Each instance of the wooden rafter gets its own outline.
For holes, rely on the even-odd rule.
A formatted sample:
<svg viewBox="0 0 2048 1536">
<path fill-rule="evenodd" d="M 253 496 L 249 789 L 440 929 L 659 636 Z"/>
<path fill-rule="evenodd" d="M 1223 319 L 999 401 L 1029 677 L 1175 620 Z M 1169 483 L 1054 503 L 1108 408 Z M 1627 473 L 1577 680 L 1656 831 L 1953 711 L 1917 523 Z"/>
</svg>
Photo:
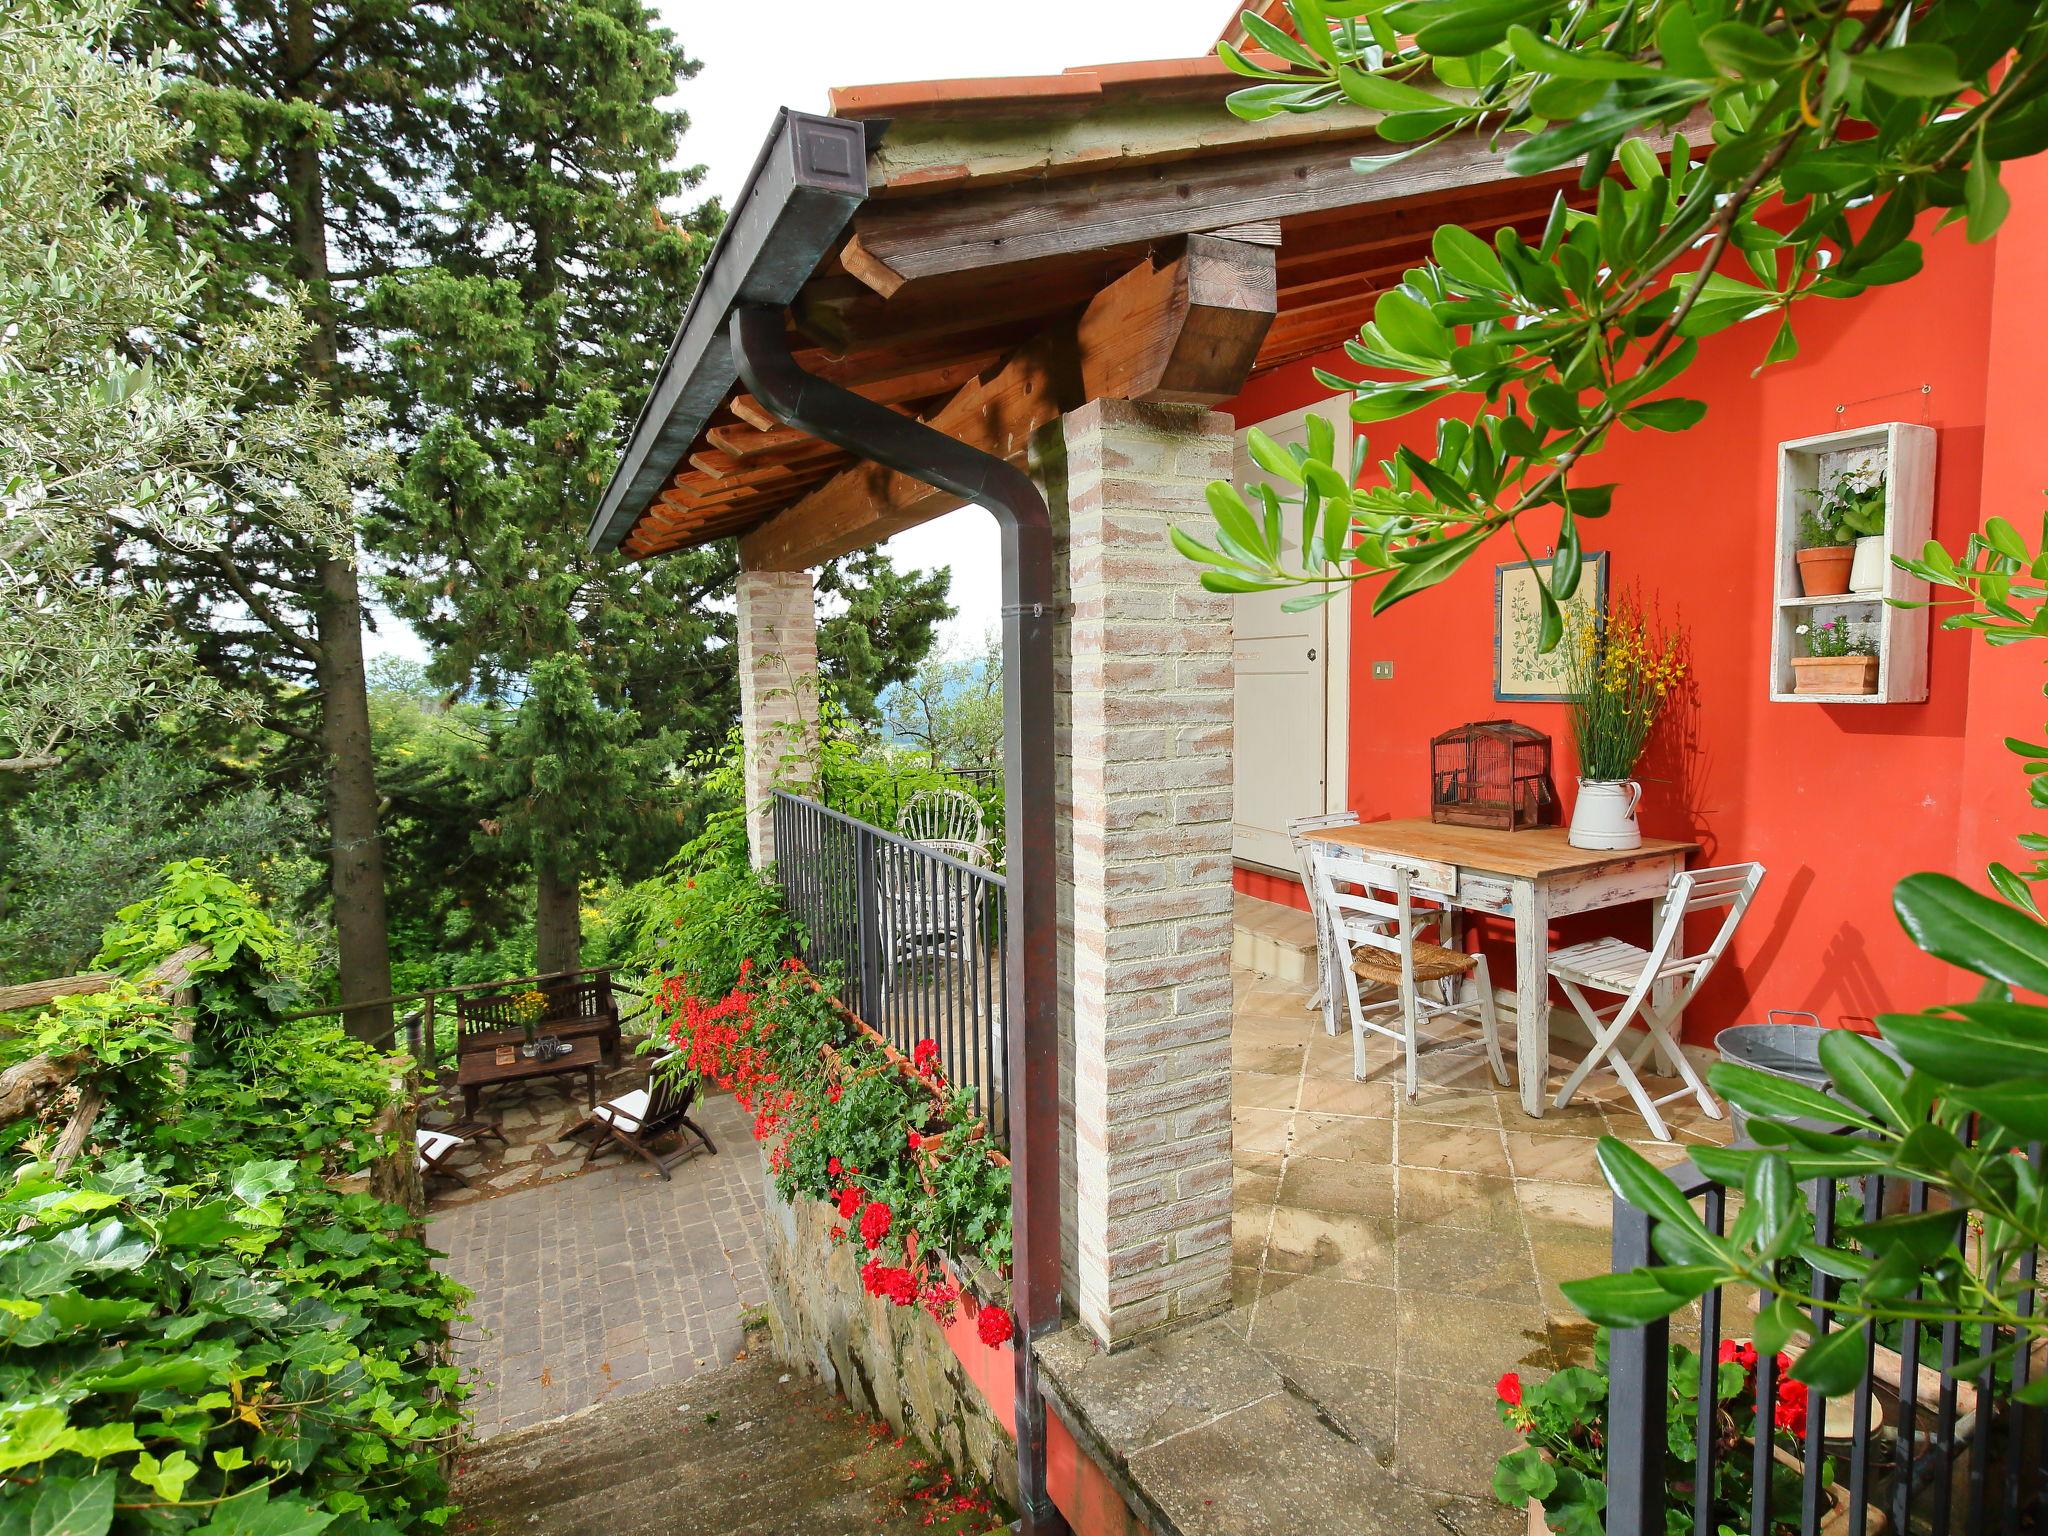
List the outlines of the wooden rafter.
<svg viewBox="0 0 2048 1536">
<path fill-rule="evenodd" d="M 1215 402 L 1240 389 L 1273 316 L 1275 301 L 1273 249 L 1210 237 L 1190 239 L 1181 253 L 1164 265 L 1142 262 L 1099 293 L 1071 329 L 1055 327 L 1021 348 L 999 371 L 968 383 L 929 418 L 929 425 L 999 458 L 1022 456 L 1034 431 L 1087 397 Z M 741 563 L 751 569 L 799 569 L 871 544 L 958 506 L 958 498 L 906 475 L 870 464 L 846 470 L 741 539 Z"/>
</svg>

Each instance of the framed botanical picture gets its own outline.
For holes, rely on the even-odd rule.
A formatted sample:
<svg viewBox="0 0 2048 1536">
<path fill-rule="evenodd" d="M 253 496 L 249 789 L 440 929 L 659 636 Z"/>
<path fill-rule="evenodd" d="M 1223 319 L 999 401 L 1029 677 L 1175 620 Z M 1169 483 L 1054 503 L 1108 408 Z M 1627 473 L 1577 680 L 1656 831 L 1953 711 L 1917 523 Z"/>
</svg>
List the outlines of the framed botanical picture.
<svg viewBox="0 0 2048 1536">
<path fill-rule="evenodd" d="M 1566 697 L 1562 652 L 1539 654 L 1541 619 L 1538 587 L 1550 580 L 1552 562 L 1548 559 L 1499 565 L 1496 569 L 1494 682 L 1494 700 L 1563 701 Z M 1564 606 L 1568 629 L 1575 611 L 1597 621 L 1604 614 L 1607 588 L 1607 553 L 1585 553 L 1577 593 Z"/>
</svg>

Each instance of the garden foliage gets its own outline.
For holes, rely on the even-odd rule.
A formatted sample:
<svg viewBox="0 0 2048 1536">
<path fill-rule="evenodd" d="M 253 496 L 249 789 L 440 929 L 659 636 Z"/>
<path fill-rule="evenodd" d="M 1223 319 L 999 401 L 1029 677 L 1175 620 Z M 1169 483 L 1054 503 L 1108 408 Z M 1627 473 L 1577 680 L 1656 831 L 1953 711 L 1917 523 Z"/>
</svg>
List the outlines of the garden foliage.
<svg viewBox="0 0 2048 1536">
<path fill-rule="evenodd" d="M 463 1293 L 437 1271 L 406 1214 L 356 1190 L 362 1172 L 388 1145 L 394 1066 L 326 1020 L 279 1022 L 263 997 L 292 948 L 247 891 L 197 864 L 170 869 L 157 896 L 125 911 L 108 935 L 107 958 L 140 976 L 166 954 L 201 941 L 200 1006 L 191 1011 L 134 980 L 57 1002 L 0 1039 L 0 1069 L 37 1055 L 77 1067 L 79 1085 L 106 1097 L 82 1157 L 62 1168 L 51 1158 L 60 1129 L 77 1109 L 67 1097 L 44 1101 L 0 1131 L 0 1474 L 0 1531 L 70 1536 L 193 1530 L 207 1536 L 381 1535 L 432 1528 L 450 1513 L 443 1467 L 459 1426 L 461 1389 L 445 1345 Z"/>
</svg>

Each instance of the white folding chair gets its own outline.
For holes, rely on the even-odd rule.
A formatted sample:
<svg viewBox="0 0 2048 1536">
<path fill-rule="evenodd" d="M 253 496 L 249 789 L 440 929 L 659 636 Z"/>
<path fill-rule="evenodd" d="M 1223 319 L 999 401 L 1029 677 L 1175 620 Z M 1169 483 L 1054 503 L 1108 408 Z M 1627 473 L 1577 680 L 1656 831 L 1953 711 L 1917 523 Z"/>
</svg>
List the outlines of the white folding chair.
<svg viewBox="0 0 2048 1536">
<path fill-rule="evenodd" d="M 1746 863 L 1679 872 L 1671 882 L 1649 950 L 1618 939 L 1601 939 L 1566 947 L 1550 956 L 1549 970 L 1593 1034 L 1593 1047 L 1557 1093 L 1553 1105 L 1562 1108 L 1601 1061 L 1609 1063 L 1659 1141 L 1672 1139 L 1657 1106 L 1692 1094 L 1708 1116 L 1719 1120 L 1723 1112 L 1681 1050 L 1674 1030 L 1679 1017 L 1727 948 L 1766 872 L 1761 864 Z M 1634 1070 L 1653 1049 L 1681 1080 L 1681 1088 L 1653 1100 Z M 1685 922 L 1688 914 L 1725 908 L 1718 930 L 1704 952 L 1685 955 Z M 1618 1045 L 1624 1030 L 1639 1016 L 1645 1027 L 1644 1037 L 1625 1055 Z M 1619 1002 L 1597 1009 L 1587 1000 L 1586 989 L 1621 995 Z"/>
<path fill-rule="evenodd" d="M 1405 1060 L 1405 1093 L 1412 1103 L 1418 1094 L 1419 1027 L 1429 1018 L 1452 1014 L 1478 1018 L 1493 1075 L 1503 1087 L 1508 1081 L 1500 1050 L 1495 1001 L 1485 958 L 1419 939 L 1418 929 L 1432 928 L 1441 934 L 1452 917 L 1446 908 L 1415 909 L 1407 870 L 1345 853 L 1325 843 L 1309 850 L 1315 902 L 1329 913 L 1328 929 L 1337 955 L 1352 1022 L 1355 1078 L 1365 1077 L 1365 1035 L 1370 1031 L 1401 1042 Z M 1396 998 L 1368 1005 L 1361 1000 L 1360 980 L 1395 987 Z M 1398 1008 L 1400 1027 L 1370 1021 L 1367 1014 Z M 1423 996 L 1419 987 L 1426 981 L 1444 984 L 1440 1000 Z M 1474 998 L 1461 1000 L 1457 994 L 1469 985 L 1477 990 Z"/>
<path fill-rule="evenodd" d="M 1322 903 L 1315 900 L 1313 875 L 1310 865 L 1312 850 L 1309 833 L 1335 827 L 1358 824 L 1360 817 L 1355 810 L 1296 818 L 1289 823 L 1288 831 L 1305 890 L 1309 893 L 1317 940 L 1317 987 L 1303 1005 L 1305 1011 L 1323 1010 L 1327 1034 L 1337 1034 L 1337 1002 L 1332 980 L 1335 952 L 1328 932 L 1329 916 Z"/>
</svg>

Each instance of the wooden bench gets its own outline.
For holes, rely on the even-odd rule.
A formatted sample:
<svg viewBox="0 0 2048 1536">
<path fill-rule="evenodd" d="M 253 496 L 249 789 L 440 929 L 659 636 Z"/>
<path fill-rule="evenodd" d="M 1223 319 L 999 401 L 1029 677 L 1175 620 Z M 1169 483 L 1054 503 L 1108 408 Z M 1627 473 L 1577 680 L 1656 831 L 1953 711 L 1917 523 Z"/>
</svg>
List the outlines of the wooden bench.
<svg viewBox="0 0 2048 1536">
<path fill-rule="evenodd" d="M 519 984 L 458 997 L 456 1004 L 459 1055 L 493 1049 L 500 1044 L 524 1042 L 530 1028 L 533 1035 L 552 1035 L 571 1041 L 595 1037 L 606 1064 L 617 1064 L 621 1034 L 618 1010 L 608 974 L 590 976 Z M 540 1017 L 529 1024 L 521 1018 L 518 998 L 530 991 L 540 991 L 547 1000 Z"/>
</svg>

